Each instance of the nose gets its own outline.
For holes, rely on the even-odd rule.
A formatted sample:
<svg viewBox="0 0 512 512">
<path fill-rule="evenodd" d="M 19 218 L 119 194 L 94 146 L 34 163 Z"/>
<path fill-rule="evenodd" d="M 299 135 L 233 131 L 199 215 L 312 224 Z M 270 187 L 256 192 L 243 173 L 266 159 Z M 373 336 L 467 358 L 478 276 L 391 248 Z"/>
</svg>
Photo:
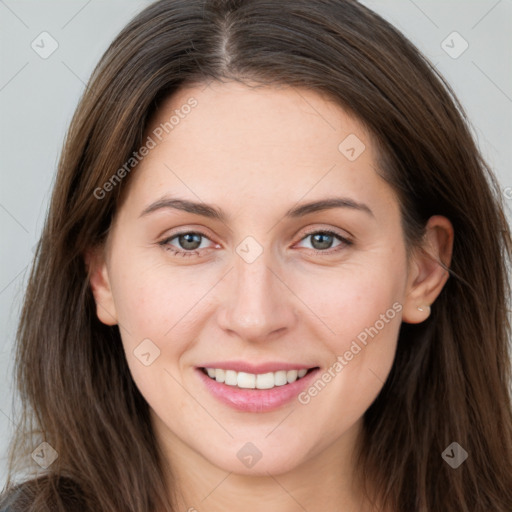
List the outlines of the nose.
<svg viewBox="0 0 512 512">
<path fill-rule="evenodd" d="M 270 339 L 291 329 L 297 320 L 294 304 L 294 295 L 280 273 L 272 268 L 265 251 L 254 261 L 249 263 L 235 254 L 234 267 L 226 277 L 226 282 L 223 288 L 223 299 L 218 312 L 218 322 L 221 328 L 231 334 L 235 334 L 244 341 L 259 342 Z"/>
</svg>

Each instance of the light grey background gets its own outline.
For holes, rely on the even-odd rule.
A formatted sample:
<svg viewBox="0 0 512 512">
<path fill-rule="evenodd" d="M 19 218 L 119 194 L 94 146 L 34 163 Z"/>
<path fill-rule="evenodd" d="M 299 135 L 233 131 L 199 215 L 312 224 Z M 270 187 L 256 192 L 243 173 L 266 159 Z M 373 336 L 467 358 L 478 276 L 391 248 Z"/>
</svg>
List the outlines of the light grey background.
<svg viewBox="0 0 512 512">
<path fill-rule="evenodd" d="M 151 2 L 140 0 L 0 0 L 0 225 L 2 242 L 0 252 L 0 382 L 0 488 L 5 481 L 7 444 L 14 428 L 12 421 L 14 399 L 12 382 L 14 334 L 35 245 L 42 227 L 64 136 L 79 97 L 93 68 L 110 42 L 134 14 Z M 470 117 L 475 135 L 484 154 L 499 178 L 509 209 L 512 200 L 512 172 L 510 166 L 512 153 L 512 0 L 363 0 L 365 4 L 393 23 L 426 54 L 451 84 Z M 47 31 L 58 44 L 57 50 L 44 60 L 31 46 L 32 42 L 39 52 L 50 50 L 52 42 L 47 36 L 39 36 Z M 465 45 L 469 44 L 467 50 L 456 58 Z"/>
</svg>

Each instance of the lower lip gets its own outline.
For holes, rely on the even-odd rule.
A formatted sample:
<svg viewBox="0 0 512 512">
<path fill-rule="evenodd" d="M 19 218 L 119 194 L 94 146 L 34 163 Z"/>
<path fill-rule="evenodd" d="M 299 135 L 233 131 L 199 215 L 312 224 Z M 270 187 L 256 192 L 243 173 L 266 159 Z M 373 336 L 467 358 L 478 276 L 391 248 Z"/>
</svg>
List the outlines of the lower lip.
<svg viewBox="0 0 512 512">
<path fill-rule="evenodd" d="M 200 368 L 195 369 L 211 394 L 220 401 L 228 405 L 237 410 L 245 412 L 268 412 L 279 408 L 292 401 L 308 386 L 319 370 L 318 368 L 309 372 L 303 377 L 292 383 L 264 390 L 252 389 L 244 389 L 220 383 L 206 375 Z"/>
</svg>

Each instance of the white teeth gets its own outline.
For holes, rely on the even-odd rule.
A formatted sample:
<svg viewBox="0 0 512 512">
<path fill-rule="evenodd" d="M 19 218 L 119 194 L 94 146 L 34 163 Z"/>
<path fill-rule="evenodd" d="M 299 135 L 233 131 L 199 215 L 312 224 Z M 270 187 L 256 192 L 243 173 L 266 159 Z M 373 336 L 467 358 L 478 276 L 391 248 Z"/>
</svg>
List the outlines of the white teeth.
<svg viewBox="0 0 512 512">
<path fill-rule="evenodd" d="M 282 370 L 275 372 L 270 372 L 263 374 L 253 374 L 245 372 L 238 372 L 231 370 L 209 368 L 205 368 L 208 376 L 216 381 L 230 386 L 234 386 L 245 389 L 270 389 L 277 386 L 281 386 L 295 382 L 296 380 L 305 376 L 308 370 L 307 369 L 295 370 Z"/>
<path fill-rule="evenodd" d="M 287 372 L 283 370 L 284 371 L 279 371 L 275 372 L 274 377 L 274 382 L 276 386 L 281 386 L 287 384 Z M 307 370 L 305 370 L 304 373 L 305 374 Z"/>
<path fill-rule="evenodd" d="M 251 374 L 243 372 L 238 372 L 237 379 L 237 383 L 238 387 L 242 388 L 253 389 L 256 387 L 256 376 L 253 374 Z"/>
<path fill-rule="evenodd" d="M 237 372 L 236 372 L 232 370 L 226 370 L 225 373 L 225 384 L 232 386 L 236 386 L 237 384 Z"/>
<path fill-rule="evenodd" d="M 292 383 L 297 380 L 298 375 L 298 371 L 296 370 L 289 370 L 287 373 L 287 381 L 288 383 Z"/>
<path fill-rule="evenodd" d="M 261 374 L 257 374 L 256 377 L 256 388 L 259 389 L 270 389 L 274 387 L 274 375 L 271 371 L 270 373 Z"/>
</svg>

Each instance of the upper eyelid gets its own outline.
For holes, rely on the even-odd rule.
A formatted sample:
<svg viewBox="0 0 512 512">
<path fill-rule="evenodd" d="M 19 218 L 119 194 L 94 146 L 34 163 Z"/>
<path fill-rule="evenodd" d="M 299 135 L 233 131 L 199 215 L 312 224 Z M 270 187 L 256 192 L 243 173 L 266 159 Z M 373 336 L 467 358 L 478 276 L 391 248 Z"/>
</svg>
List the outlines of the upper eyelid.
<svg viewBox="0 0 512 512">
<path fill-rule="evenodd" d="M 332 233 L 342 238 L 349 239 L 355 238 L 347 231 L 340 228 L 328 227 L 319 227 L 317 228 L 312 228 L 311 230 L 307 229 L 303 234 L 301 240 L 306 236 L 320 232 L 327 232 Z"/>
<path fill-rule="evenodd" d="M 316 228 L 312 228 L 303 233 L 300 237 L 295 243 L 299 243 L 309 236 L 319 233 L 323 233 L 327 232 L 339 238 L 343 242 L 345 241 L 352 242 L 352 235 L 347 233 L 346 235 L 339 232 L 337 228 L 327 227 L 320 227 Z M 185 229 L 169 235 L 163 238 L 160 243 L 168 242 L 173 239 L 182 235 L 189 234 L 196 234 L 208 239 L 211 242 L 215 244 L 216 243 L 210 236 L 199 229 Z M 191 251 L 185 251 L 188 252 L 193 252 Z"/>
</svg>

